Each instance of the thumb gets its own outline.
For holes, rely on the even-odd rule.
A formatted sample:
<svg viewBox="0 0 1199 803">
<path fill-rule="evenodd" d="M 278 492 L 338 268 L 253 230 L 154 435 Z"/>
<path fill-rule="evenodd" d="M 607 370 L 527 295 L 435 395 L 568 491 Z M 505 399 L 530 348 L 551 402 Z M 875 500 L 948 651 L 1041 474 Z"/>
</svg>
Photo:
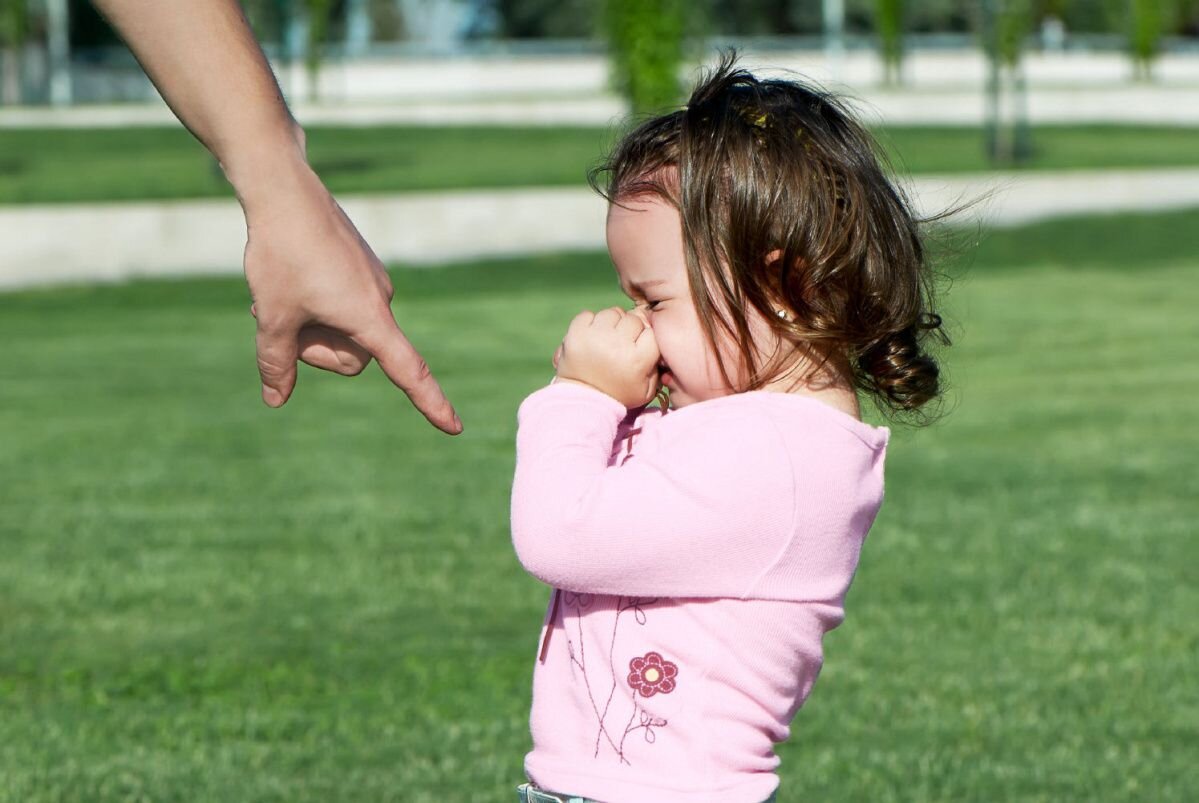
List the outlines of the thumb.
<svg viewBox="0 0 1199 803">
<path fill-rule="evenodd" d="M 387 377 L 408 396 L 413 405 L 435 426 L 448 434 L 455 435 L 463 431 L 462 422 L 432 374 L 429 366 L 409 341 L 389 314 L 386 319 L 368 334 L 359 338 L 359 342 L 376 360 Z"/>
<path fill-rule="evenodd" d="M 287 327 L 274 327 L 268 330 L 259 318 L 256 339 L 257 362 L 262 384 L 262 398 L 267 405 L 274 408 L 281 406 L 288 400 L 294 388 L 296 380 L 297 340 L 297 331 Z"/>
<path fill-rule="evenodd" d="M 647 326 L 638 336 L 634 343 L 635 352 L 643 359 L 650 360 L 657 364 L 661 356 L 658 345 L 653 331 L 651 327 Z"/>
</svg>

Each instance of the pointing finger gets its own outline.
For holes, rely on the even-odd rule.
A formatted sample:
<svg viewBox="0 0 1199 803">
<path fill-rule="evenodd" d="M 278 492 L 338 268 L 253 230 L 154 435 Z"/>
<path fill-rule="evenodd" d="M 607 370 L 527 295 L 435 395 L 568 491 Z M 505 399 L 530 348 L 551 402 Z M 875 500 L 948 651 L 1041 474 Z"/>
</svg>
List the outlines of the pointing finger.
<svg viewBox="0 0 1199 803">
<path fill-rule="evenodd" d="M 399 388 L 405 392 L 415 407 L 435 426 L 448 434 L 455 435 L 463 431 L 462 423 L 451 404 L 434 378 L 428 365 L 402 332 L 391 316 L 387 313 L 385 322 L 380 322 L 374 330 L 359 338 L 361 345 L 375 358 L 386 375 Z"/>
</svg>

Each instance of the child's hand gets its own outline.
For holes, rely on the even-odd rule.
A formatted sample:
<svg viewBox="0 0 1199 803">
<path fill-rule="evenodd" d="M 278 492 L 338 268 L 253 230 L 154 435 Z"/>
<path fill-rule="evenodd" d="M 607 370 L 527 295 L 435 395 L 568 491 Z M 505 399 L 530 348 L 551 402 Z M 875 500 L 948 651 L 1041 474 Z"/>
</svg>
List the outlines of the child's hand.
<svg viewBox="0 0 1199 803">
<path fill-rule="evenodd" d="M 583 311 L 572 320 L 565 337 L 554 356 L 554 363 L 559 379 L 583 383 L 603 392 L 630 408 L 645 406 L 653 399 L 660 387 L 658 367 L 660 355 L 652 330 L 642 314 L 615 307 L 595 313 Z"/>
</svg>

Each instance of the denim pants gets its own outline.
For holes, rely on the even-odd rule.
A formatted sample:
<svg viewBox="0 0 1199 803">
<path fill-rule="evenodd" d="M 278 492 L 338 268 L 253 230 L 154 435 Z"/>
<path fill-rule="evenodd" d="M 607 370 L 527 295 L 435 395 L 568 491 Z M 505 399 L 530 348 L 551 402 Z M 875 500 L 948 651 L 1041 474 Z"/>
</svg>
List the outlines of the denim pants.
<svg viewBox="0 0 1199 803">
<path fill-rule="evenodd" d="M 523 784 L 517 788 L 520 803 L 599 803 L 592 800 L 580 797 L 550 793 L 536 788 L 529 784 Z M 776 803 L 776 793 L 772 793 L 770 797 L 762 803 Z"/>
</svg>

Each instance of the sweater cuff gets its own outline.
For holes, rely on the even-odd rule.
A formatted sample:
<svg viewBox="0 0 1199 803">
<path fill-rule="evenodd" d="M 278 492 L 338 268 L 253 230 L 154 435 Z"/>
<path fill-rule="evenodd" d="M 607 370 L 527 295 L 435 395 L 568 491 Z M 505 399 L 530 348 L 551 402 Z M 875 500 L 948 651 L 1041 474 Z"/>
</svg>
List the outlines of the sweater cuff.
<svg viewBox="0 0 1199 803">
<path fill-rule="evenodd" d="M 629 414 L 629 410 L 619 401 L 596 389 L 580 383 L 551 381 L 551 384 L 532 393 L 522 403 L 518 412 L 518 421 L 523 419 L 527 414 L 537 414 L 562 402 L 568 403 L 573 407 L 584 405 L 595 408 L 597 412 L 606 412 L 618 422 L 622 420 Z"/>
</svg>

